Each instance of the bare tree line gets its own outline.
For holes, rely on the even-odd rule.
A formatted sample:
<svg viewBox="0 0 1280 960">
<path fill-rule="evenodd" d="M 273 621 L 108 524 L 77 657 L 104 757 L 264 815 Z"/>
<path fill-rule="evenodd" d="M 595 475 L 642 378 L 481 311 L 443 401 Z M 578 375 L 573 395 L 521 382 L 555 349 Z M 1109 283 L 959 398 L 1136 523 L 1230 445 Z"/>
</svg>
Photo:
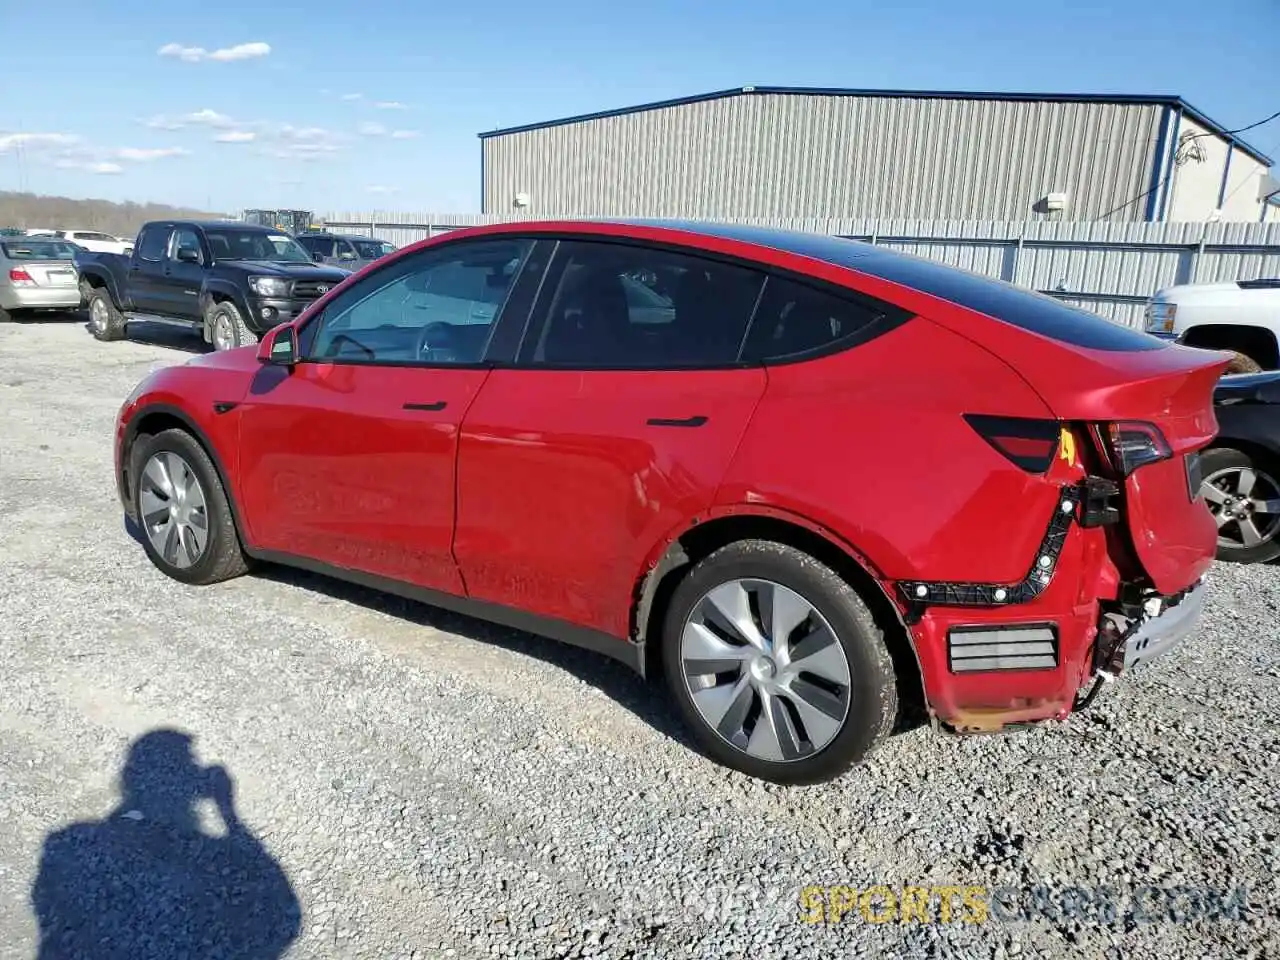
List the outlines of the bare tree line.
<svg viewBox="0 0 1280 960">
<path fill-rule="evenodd" d="M 227 217 L 225 213 L 213 213 L 155 203 L 113 202 L 101 199 L 79 199 L 14 192 L 0 191 L 0 227 L 97 230 L 115 236 L 134 236 L 142 224 L 148 220 L 174 218 L 208 219 Z"/>
</svg>

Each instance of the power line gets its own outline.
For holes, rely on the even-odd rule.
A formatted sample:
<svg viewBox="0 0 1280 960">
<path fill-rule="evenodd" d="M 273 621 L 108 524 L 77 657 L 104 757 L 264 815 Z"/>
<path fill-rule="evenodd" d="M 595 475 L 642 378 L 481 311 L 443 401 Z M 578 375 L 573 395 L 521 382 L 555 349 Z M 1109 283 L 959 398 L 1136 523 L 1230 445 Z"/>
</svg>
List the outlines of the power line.
<svg viewBox="0 0 1280 960">
<path fill-rule="evenodd" d="M 1172 175 L 1173 170 L 1179 165 L 1177 157 L 1183 146 L 1205 136 L 1219 136 L 1230 137 L 1261 126 L 1280 117 L 1280 109 L 1264 119 L 1240 128 L 1219 133 L 1208 131 L 1185 136 L 1179 144 L 1175 144 L 1174 167 L 1154 185 L 1142 193 L 1097 217 L 1095 222 L 1105 219 L 1111 215 L 1127 208 L 1149 196 L 1163 187 Z M 1231 195 L 1248 181 L 1244 180 Z"/>
</svg>

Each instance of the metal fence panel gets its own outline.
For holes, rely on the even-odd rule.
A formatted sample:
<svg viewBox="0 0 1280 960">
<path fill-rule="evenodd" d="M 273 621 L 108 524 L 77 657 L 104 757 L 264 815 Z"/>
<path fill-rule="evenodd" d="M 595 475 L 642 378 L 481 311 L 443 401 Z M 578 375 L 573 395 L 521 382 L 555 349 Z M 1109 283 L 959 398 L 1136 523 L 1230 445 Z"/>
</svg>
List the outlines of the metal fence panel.
<svg viewBox="0 0 1280 960">
<path fill-rule="evenodd" d="M 731 222 L 851 237 L 1036 289 L 1124 324 L 1141 326 L 1145 302 L 1158 290 L 1181 282 L 1225 282 L 1262 277 L 1280 277 L 1280 223 L 1131 223 L 1048 221 L 1022 222 L 844 218 L 732 218 Z M 466 226 L 531 219 L 529 215 L 365 212 L 336 212 L 324 218 L 330 230 L 365 233 L 401 246 Z"/>
</svg>

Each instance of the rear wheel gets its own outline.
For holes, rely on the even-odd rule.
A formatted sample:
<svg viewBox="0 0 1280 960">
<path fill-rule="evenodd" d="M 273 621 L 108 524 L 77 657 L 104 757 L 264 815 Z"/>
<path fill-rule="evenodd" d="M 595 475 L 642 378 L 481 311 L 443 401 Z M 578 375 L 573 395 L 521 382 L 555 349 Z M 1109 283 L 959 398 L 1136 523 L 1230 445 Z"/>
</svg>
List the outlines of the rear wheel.
<svg viewBox="0 0 1280 960">
<path fill-rule="evenodd" d="M 95 287 L 89 300 L 89 328 L 94 337 L 101 341 L 116 341 L 124 338 L 126 334 L 126 319 L 115 306 L 108 291 L 103 287 Z"/>
<path fill-rule="evenodd" d="M 1275 462 L 1260 461 L 1244 451 L 1224 447 L 1207 450 L 1200 456 L 1203 479 L 1201 491 L 1218 525 L 1218 559 L 1244 563 L 1268 562 L 1280 556 L 1280 473 Z"/>
<path fill-rule="evenodd" d="M 221 302 L 212 306 L 208 315 L 209 339 L 217 350 L 227 350 L 258 343 L 258 336 L 250 330 L 237 307 L 229 302 Z"/>
<path fill-rule="evenodd" d="M 887 736 L 897 716 L 897 690 L 890 654 L 865 602 L 845 580 L 807 554 L 776 542 L 753 540 L 729 544 L 697 563 L 675 590 L 665 620 L 662 641 L 667 682 L 685 720 L 700 747 L 717 761 L 752 776 L 784 784 L 828 781 L 863 759 Z"/>
<path fill-rule="evenodd" d="M 226 494 L 212 460 L 196 440 L 183 430 L 173 429 L 136 440 L 131 456 L 132 498 L 145 549 L 153 564 L 168 576 L 189 584 L 211 584 L 243 574 L 248 568 Z"/>
<path fill-rule="evenodd" d="M 4 309 L 3 307 L 0 307 L 0 323 L 9 322 L 14 319 L 13 313 Z"/>
</svg>

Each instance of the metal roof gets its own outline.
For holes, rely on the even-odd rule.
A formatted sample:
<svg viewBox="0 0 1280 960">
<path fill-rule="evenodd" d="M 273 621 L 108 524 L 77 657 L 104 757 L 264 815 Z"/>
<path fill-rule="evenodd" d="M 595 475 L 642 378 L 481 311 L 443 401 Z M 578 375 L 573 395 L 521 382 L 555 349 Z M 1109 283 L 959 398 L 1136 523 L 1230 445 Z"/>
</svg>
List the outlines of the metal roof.
<svg viewBox="0 0 1280 960">
<path fill-rule="evenodd" d="M 836 97 L 863 97 L 929 99 L 1064 102 L 1152 105 L 1162 105 L 1180 111 L 1211 132 L 1236 144 L 1239 148 L 1267 166 L 1274 164 L 1272 159 L 1246 142 L 1231 135 L 1227 129 L 1177 95 L 1148 95 L 955 91 L 764 86 L 744 86 L 678 98 L 665 100 L 482 132 L 478 136 L 483 139 L 589 121 L 752 94 Z"/>
</svg>

